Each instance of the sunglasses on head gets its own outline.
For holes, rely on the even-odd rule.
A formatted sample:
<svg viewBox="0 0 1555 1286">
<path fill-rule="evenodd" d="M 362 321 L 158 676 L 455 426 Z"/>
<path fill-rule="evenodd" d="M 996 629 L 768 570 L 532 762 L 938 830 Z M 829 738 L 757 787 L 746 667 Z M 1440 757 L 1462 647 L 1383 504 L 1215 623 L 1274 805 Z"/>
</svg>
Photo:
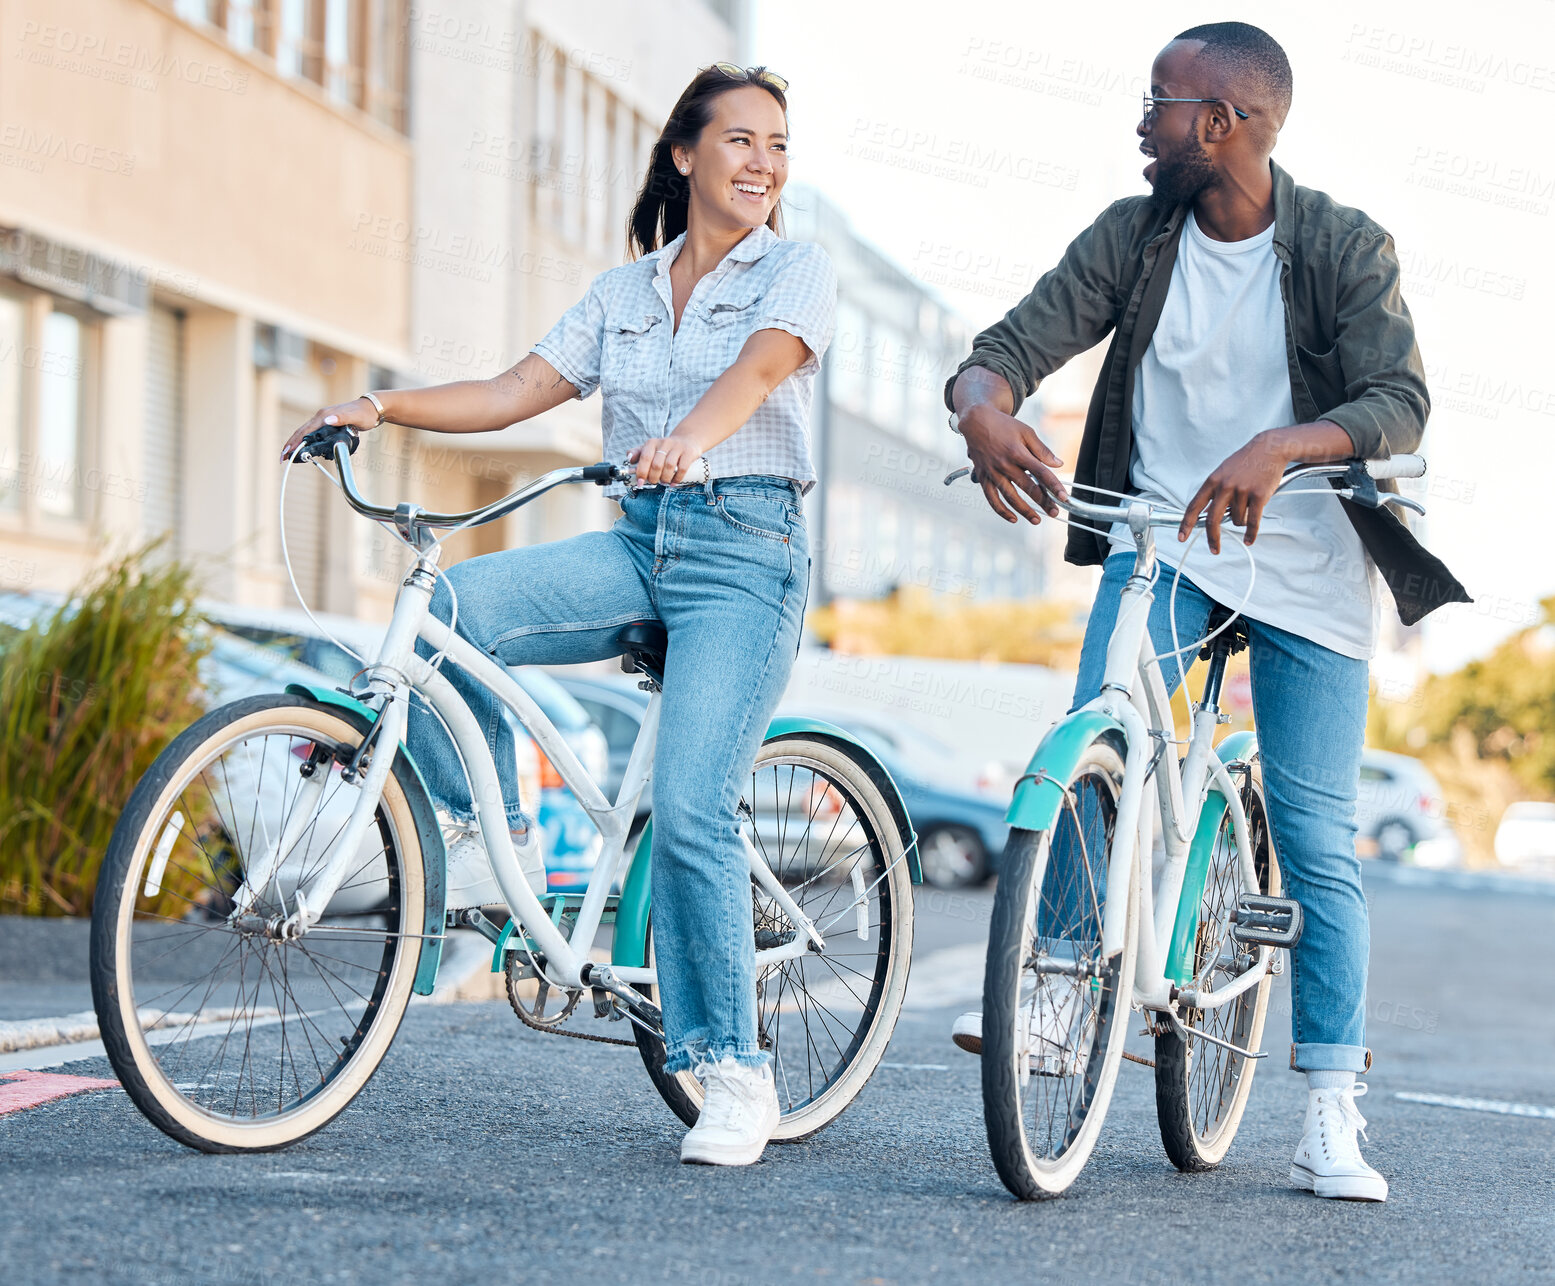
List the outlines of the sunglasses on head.
<svg viewBox="0 0 1555 1286">
<path fill-rule="evenodd" d="M 789 83 L 786 79 L 770 71 L 743 68 L 731 63 L 719 61 L 713 64 L 714 68 L 734 80 L 753 83 L 758 82 L 770 85 L 781 93 L 787 91 Z"/>
</svg>

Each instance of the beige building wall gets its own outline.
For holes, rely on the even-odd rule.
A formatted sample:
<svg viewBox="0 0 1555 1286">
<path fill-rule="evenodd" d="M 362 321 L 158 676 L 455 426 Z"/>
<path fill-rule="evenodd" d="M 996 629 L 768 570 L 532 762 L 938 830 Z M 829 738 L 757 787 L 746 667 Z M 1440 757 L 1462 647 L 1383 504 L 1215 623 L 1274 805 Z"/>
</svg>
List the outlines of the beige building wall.
<svg viewBox="0 0 1555 1286">
<path fill-rule="evenodd" d="M 66 590 L 104 553 L 133 545 L 172 524 L 171 550 L 198 562 L 212 596 L 264 604 L 291 603 L 278 551 L 276 457 L 289 411 L 362 388 L 370 365 L 408 367 L 410 284 L 408 265 L 354 249 L 367 209 L 401 221 L 409 218 L 414 175 L 410 142 L 395 130 L 298 75 L 285 75 L 266 53 L 237 47 L 222 28 L 193 16 L 202 6 L 135 0 L 0 0 L 0 324 L 19 308 L 27 321 L 10 348 L 0 332 L 0 582 L 27 588 Z M 357 533 L 348 531 L 320 583 L 326 607 L 347 612 L 380 595 L 358 571 Z M 176 452 L 151 439 L 153 383 L 176 368 Z M 48 449 L 61 432 L 58 399 L 68 383 L 79 403 L 74 454 Z M 179 359 L 154 358 L 153 317 L 177 324 Z M 72 318 L 82 337 L 79 353 L 51 348 L 55 314 Z M 276 332 L 286 335 L 285 360 L 270 370 L 263 352 Z M 5 399 L 8 383 L 22 387 L 19 399 Z"/>
<path fill-rule="evenodd" d="M 696 67 L 738 54 L 741 5 L 694 0 L 442 0 L 435 8 L 396 0 L 254 0 L 0 0 L 0 585 L 64 591 L 103 555 L 167 530 L 170 551 L 197 562 L 211 596 L 257 606 L 297 606 L 281 552 L 281 482 L 293 575 L 310 606 L 384 619 L 406 560 L 394 539 L 350 513 L 315 469 L 279 470 L 279 444 L 314 409 L 373 388 L 487 377 L 514 364 L 601 272 L 624 261 L 624 223 L 656 131 Z M 368 496 L 450 510 L 485 504 L 546 469 L 600 458 L 598 399 L 489 435 L 438 435 L 389 426 L 369 436 L 355 466 Z M 492 527 L 453 538 L 447 560 L 606 525 L 614 514 L 592 489 L 567 489 Z M 64 395 L 78 402 L 74 446 L 55 452 Z M 352 24 L 346 45 L 328 35 L 337 8 Z"/>
</svg>

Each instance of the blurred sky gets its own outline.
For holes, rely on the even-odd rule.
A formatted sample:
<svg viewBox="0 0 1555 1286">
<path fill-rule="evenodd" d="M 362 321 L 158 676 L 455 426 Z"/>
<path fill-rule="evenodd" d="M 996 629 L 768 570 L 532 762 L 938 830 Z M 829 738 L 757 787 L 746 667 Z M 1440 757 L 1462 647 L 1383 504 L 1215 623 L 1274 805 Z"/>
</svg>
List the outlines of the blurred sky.
<svg viewBox="0 0 1555 1286">
<path fill-rule="evenodd" d="M 1274 156 L 1296 179 L 1366 211 L 1394 234 L 1435 402 L 1425 447 L 1432 473 L 1415 493 L 1428 505 L 1427 543 L 1464 581 L 1477 603 L 1440 609 L 1426 624 L 1426 660 L 1435 671 L 1455 667 L 1538 617 L 1538 599 L 1555 593 L 1555 547 L 1549 523 L 1555 456 L 1555 366 L 1548 353 L 1555 270 L 1555 151 L 1548 141 L 1555 102 L 1555 52 L 1549 3 L 1385 4 L 1312 0 L 1300 6 L 1243 3 L 1234 17 L 1261 25 L 1285 46 L 1294 67 L 1295 104 Z M 1111 199 L 1146 191 L 1134 128 L 1153 55 L 1180 29 L 1232 15 L 1134 3 L 1051 5 L 1008 0 L 876 4 L 829 0 L 757 0 L 751 54 L 791 80 L 792 180 L 815 184 L 847 211 L 856 228 L 982 326 L 1002 314 Z M 1089 393 L 1081 378 L 1050 380 L 1049 395 L 1066 401 Z"/>
</svg>

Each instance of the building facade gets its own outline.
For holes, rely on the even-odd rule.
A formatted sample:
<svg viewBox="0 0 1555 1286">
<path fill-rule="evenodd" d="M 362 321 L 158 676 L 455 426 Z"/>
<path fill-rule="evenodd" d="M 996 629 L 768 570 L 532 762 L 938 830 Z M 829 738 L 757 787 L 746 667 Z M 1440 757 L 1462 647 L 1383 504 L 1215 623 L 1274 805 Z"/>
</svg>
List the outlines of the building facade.
<svg viewBox="0 0 1555 1286">
<path fill-rule="evenodd" d="M 622 261 L 626 212 L 655 131 L 696 66 L 735 55 L 743 12 L 739 0 L 665 0 L 650 7 L 619 0 L 417 0 L 7 0 L 0 43 L 0 547 L 0 585 L 66 590 L 106 553 L 161 536 L 168 552 L 196 561 L 211 596 L 264 607 L 294 602 L 282 551 L 280 443 L 316 409 L 371 388 L 490 376 L 515 362 L 600 271 Z M 369 435 L 355 460 L 363 489 L 375 499 L 413 499 L 433 509 L 473 508 L 542 469 L 598 458 L 598 402 L 570 405 L 537 423 L 483 435 L 433 435 L 389 427 Z M 380 531 L 349 512 L 315 469 L 292 468 L 286 480 L 284 527 L 293 576 L 310 607 L 382 618 L 391 602 L 404 559 Z M 603 524 L 607 506 L 584 494 L 558 495 L 491 528 L 455 537 L 451 557 Z"/>
<path fill-rule="evenodd" d="M 786 234 L 824 245 L 839 275 L 837 327 L 818 385 L 813 444 L 820 483 L 807 502 L 816 550 L 810 599 L 875 598 L 907 585 L 966 599 L 1034 597 L 1045 593 L 1051 528 L 1006 524 L 989 510 L 980 490 L 966 483 L 944 487 L 945 474 L 967 463 L 961 440 L 949 429 L 943 401 L 943 383 L 970 349 L 971 328 L 928 287 L 893 263 L 855 233 L 842 213 L 815 190 L 795 185 L 784 196 Z M 1042 399 L 1033 397 L 1022 410 L 1022 417 L 1039 423 Z"/>
</svg>

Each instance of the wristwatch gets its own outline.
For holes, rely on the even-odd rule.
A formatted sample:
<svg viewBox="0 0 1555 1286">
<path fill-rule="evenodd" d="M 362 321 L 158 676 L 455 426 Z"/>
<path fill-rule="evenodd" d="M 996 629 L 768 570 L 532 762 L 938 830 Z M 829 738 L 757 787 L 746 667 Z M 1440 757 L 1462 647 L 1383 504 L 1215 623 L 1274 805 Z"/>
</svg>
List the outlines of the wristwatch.
<svg viewBox="0 0 1555 1286">
<path fill-rule="evenodd" d="M 359 395 L 370 401 L 374 406 L 377 412 L 378 418 L 376 424 L 370 427 L 375 428 L 380 427 L 385 421 L 385 413 L 383 405 L 377 396 L 373 393 L 369 391 Z"/>
</svg>

